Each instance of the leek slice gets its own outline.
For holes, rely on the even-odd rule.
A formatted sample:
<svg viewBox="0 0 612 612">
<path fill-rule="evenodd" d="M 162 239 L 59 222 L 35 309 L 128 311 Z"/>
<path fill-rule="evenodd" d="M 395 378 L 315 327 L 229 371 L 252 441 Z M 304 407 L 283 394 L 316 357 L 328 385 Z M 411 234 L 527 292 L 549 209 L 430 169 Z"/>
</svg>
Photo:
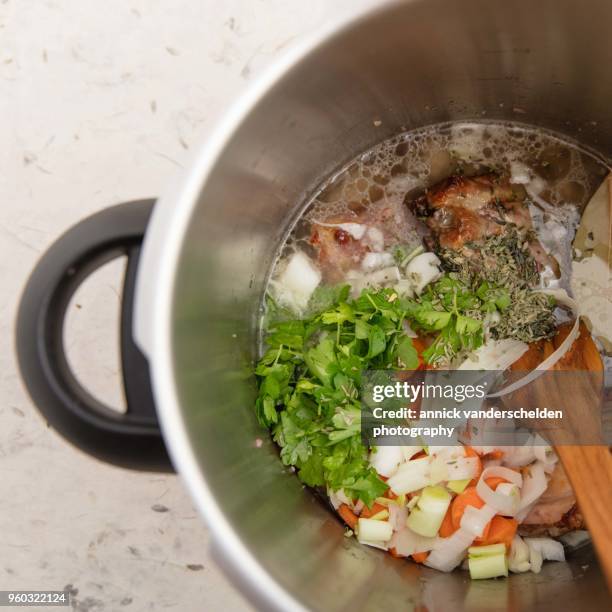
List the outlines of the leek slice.
<svg viewBox="0 0 612 612">
<path fill-rule="evenodd" d="M 471 480 L 469 479 L 464 479 L 462 480 L 452 480 L 447 483 L 447 488 L 454 492 L 454 493 L 459 494 L 463 492 L 467 487 Z"/>
<path fill-rule="evenodd" d="M 357 526 L 357 536 L 359 541 L 378 542 L 385 542 L 391 539 L 393 532 L 392 526 L 389 522 L 379 520 L 363 518 L 359 518 Z"/>
<path fill-rule="evenodd" d="M 433 537 L 437 535 L 452 498 L 449 492 L 444 488 L 440 486 L 432 486 L 424 488 L 415 507 L 412 510 L 406 522 L 407 526 L 416 533 L 425 537 Z"/>
<path fill-rule="evenodd" d="M 471 579 L 485 579 L 503 576 L 508 576 L 508 562 L 506 557 L 504 544 L 496 544 L 492 545 L 470 547 L 468 550 L 468 563 Z"/>
<path fill-rule="evenodd" d="M 504 576 L 508 577 L 508 566 L 505 554 L 498 554 L 480 557 L 468 557 L 468 565 L 471 579 L 486 579 Z"/>
</svg>

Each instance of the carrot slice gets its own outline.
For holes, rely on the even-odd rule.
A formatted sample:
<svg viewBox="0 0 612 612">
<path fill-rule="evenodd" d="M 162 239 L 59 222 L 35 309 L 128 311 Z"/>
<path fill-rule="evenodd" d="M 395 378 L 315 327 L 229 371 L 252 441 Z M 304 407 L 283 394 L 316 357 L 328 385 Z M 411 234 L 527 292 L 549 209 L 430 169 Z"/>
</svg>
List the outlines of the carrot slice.
<svg viewBox="0 0 612 612">
<path fill-rule="evenodd" d="M 442 523 L 438 535 L 443 538 L 449 537 L 457 530 L 453 527 L 451 511 L 451 507 L 449 506 Z"/>
<path fill-rule="evenodd" d="M 478 509 L 483 507 L 484 503 L 476 491 L 476 486 L 468 486 L 463 492 L 455 497 L 451 504 L 451 520 L 454 531 L 455 530 L 459 529 L 461 520 L 467 506 L 472 506 Z"/>
<path fill-rule="evenodd" d="M 490 459 L 502 459 L 504 455 L 504 452 L 500 450 L 494 450 L 484 455 L 485 458 Z"/>
<path fill-rule="evenodd" d="M 405 556 L 398 553 L 394 546 L 388 549 L 388 552 L 395 558 L 404 558 Z"/>
<path fill-rule="evenodd" d="M 518 526 L 518 522 L 512 518 L 508 518 L 496 515 L 491 521 L 490 528 L 487 537 L 482 540 L 484 545 L 504 543 L 506 546 L 507 550 L 509 550 L 513 539 L 516 534 Z"/>
<path fill-rule="evenodd" d="M 507 480 L 501 477 L 495 476 L 491 476 L 493 477 L 486 478 L 485 481 L 488 486 L 493 490 L 496 490 L 497 486 L 502 483 L 507 482 L 509 482 Z"/>
<path fill-rule="evenodd" d="M 421 553 L 416 553 L 411 555 L 412 559 L 417 563 L 424 563 L 427 558 L 429 553 L 427 552 L 419 552 Z"/>
<path fill-rule="evenodd" d="M 365 505 L 360 514 L 360 517 L 365 518 L 369 518 L 382 511 L 387 509 L 384 505 L 378 503 L 374 503 L 371 509 L 366 506 Z"/>
<path fill-rule="evenodd" d="M 358 520 L 358 516 L 354 514 L 354 513 L 349 506 L 345 504 L 341 504 L 337 511 L 343 520 L 350 528 L 354 530 L 357 525 Z"/>
</svg>

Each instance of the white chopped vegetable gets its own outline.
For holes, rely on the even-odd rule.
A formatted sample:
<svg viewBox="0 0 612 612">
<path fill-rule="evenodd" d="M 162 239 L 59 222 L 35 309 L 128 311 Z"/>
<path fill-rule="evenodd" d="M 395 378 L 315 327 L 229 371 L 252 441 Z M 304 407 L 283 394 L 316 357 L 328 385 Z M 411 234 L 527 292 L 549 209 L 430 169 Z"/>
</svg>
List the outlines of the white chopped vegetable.
<svg viewBox="0 0 612 612">
<path fill-rule="evenodd" d="M 343 489 L 339 489 L 338 491 L 332 491 L 331 489 L 327 489 L 328 497 L 334 509 L 338 509 L 342 504 L 346 504 L 353 510 L 354 505 L 352 500 L 346 495 Z"/>
<path fill-rule="evenodd" d="M 397 494 L 408 493 L 421 489 L 430 483 L 429 472 L 430 457 L 423 457 L 402 464 L 394 475 L 390 477 L 387 483 L 392 490 Z"/>
<path fill-rule="evenodd" d="M 392 254 L 385 252 L 368 252 L 361 261 L 361 266 L 364 271 L 369 272 L 382 268 L 392 266 L 394 263 L 394 258 Z"/>
<path fill-rule="evenodd" d="M 363 539 L 368 542 L 385 542 L 391 539 L 393 533 L 393 529 L 390 523 L 386 521 L 377 520 L 369 518 L 359 518 L 356 530 L 357 536 L 360 543 Z"/>
<path fill-rule="evenodd" d="M 351 235 L 355 240 L 361 240 L 368 230 L 368 226 L 361 224 L 348 222 L 346 223 L 327 223 L 315 221 L 316 224 L 324 227 L 335 228 L 341 229 Z"/>
<path fill-rule="evenodd" d="M 529 559 L 530 559 L 530 553 L 528 545 L 525 542 L 519 535 L 515 535 L 511 545 L 508 563 L 510 571 L 517 573 L 521 573 L 529 571 L 531 567 Z"/>
<path fill-rule="evenodd" d="M 404 445 L 400 447 L 405 461 L 409 461 L 417 454 L 423 450 L 423 445 Z"/>
<path fill-rule="evenodd" d="M 531 571 L 535 573 L 540 573 L 543 562 L 543 555 L 536 547 L 530 546 L 526 540 L 528 546 L 530 567 Z"/>
<path fill-rule="evenodd" d="M 579 308 L 577 303 L 567 293 L 564 289 L 540 290 L 541 293 L 554 297 L 557 302 L 571 309 L 575 318 L 572 328 L 559 347 L 533 370 L 515 382 L 494 393 L 488 395 L 489 398 L 499 397 L 513 392 L 532 382 L 556 364 L 565 354 L 573 344 L 579 334 Z"/>
<path fill-rule="evenodd" d="M 460 528 L 447 538 L 437 538 L 433 548 L 424 564 L 430 567 L 445 572 L 450 572 L 461 564 L 467 550 L 475 537 L 471 533 L 466 530 Z"/>
<path fill-rule="evenodd" d="M 375 469 L 378 474 L 388 478 L 396 472 L 399 466 L 404 460 L 404 456 L 401 446 L 377 446 L 379 447 L 374 447 L 370 453 L 369 460 L 370 465 Z"/>
<path fill-rule="evenodd" d="M 406 520 L 408 516 L 408 509 L 404 506 L 400 506 L 394 503 L 393 503 L 388 506 L 389 516 L 389 523 L 391 524 L 394 531 L 398 531 L 404 529 L 406 524 Z"/>
<path fill-rule="evenodd" d="M 529 349 L 526 343 L 513 339 L 504 339 L 502 340 L 489 340 L 475 351 L 463 362 L 458 366 L 457 370 L 494 370 L 501 371 L 505 370 L 516 361 Z"/>
<path fill-rule="evenodd" d="M 467 479 L 469 480 L 476 477 L 478 473 L 480 461 L 478 457 L 460 457 L 456 459 L 447 460 L 446 464 L 448 472 L 448 476 L 447 480 L 462 480 Z"/>
<path fill-rule="evenodd" d="M 364 243 L 370 246 L 372 250 L 376 252 L 380 252 L 384 250 L 384 237 L 383 233 L 379 228 L 375 227 L 368 227 L 364 237 Z"/>
<path fill-rule="evenodd" d="M 525 185 L 531 182 L 532 176 L 532 172 L 526 165 L 519 162 L 511 162 L 510 167 L 510 183 L 517 184 Z"/>
<path fill-rule="evenodd" d="M 414 297 L 413 284 L 409 279 L 400 279 L 394 286 L 394 288 L 400 296 L 407 297 Z M 416 337 L 417 335 L 413 331 L 414 335 L 409 337 Z M 407 323 L 407 319 L 403 322 L 410 327 Z"/>
<path fill-rule="evenodd" d="M 403 556 L 408 556 L 422 552 L 428 552 L 432 550 L 438 539 L 424 537 L 417 534 L 405 526 L 403 529 L 395 532 L 388 544 L 389 548 L 395 549 L 396 554 Z"/>
<path fill-rule="evenodd" d="M 376 287 L 394 285 L 400 280 L 400 272 L 398 266 L 393 266 L 384 268 L 365 274 L 356 271 L 352 271 L 347 275 L 347 279 L 350 283 L 352 288 L 352 295 L 358 296 L 362 290 L 368 287 Z"/>
<path fill-rule="evenodd" d="M 305 309 L 312 294 L 321 281 L 322 277 L 321 273 L 313 263 L 304 253 L 297 250 L 289 259 L 285 268 L 278 279 L 272 282 L 277 298 L 282 304 L 297 312 L 301 312 Z"/>
<path fill-rule="evenodd" d="M 519 488 L 523 485 L 523 480 L 521 475 L 514 471 L 508 468 L 500 466 L 494 466 L 484 469 L 476 486 L 476 490 L 478 494 L 484 502 L 494 508 L 496 512 L 506 516 L 515 516 L 519 509 L 521 501 L 519 492 Z M 504 487 L 500 484 L 495 491 L 489 487 L 485 480 L 492 477 L 501 477 L 510 482 L 510 487 Z"/>
<path fill-rule="evenodd" d="M 433 253 L 427 252 L 413 258 L 408 264 L 405 269 L 407 278 L 412 281 L 414 291 L 419 295 L 428 284 L 438 279 L 442 274 L 439 266 L 441 263 L 438 257 Z"/>
<path fill-rule="evenodd" d="M 416 506 L 409 515 L 406 522 L 407 527 L 416 533 L 425 537 L 435 537 L 439 530 L 451 501 L 452 497 L 448 491 L 440 486 L 431 486 L 423 489 Z"/>
<path fill-rule="evenodd" d="M 443 481 L 471 479 L 477 476 L 480 462 L 477 457 L 467 457 L 463 456 L 454 458 L 445 458 L 437 454 L 431 462 L 430 471 L 430 484 L 436 484 Z"/>
<path fill-rule="evenodd" d="M 497 512 L 494 508 L 485 503 L 486 504 L 479 509 L 472 506 L 467 506 L 464 511 L 463 515 L 460 522 L 460 528 L 467 534 L 472 536 L 472 539 L 482 536 L 487 525 Z"/>
<path fill-rule="evenodd" d="M 563 545 L 559 542 L 551 538 L 543 537 L 538 537 L 534 538 L 525 538 L 525 541 L 530 549 L 538 550 L 544 560 L 556 561 L 561 562 L 565 561 L 565 557 Z"/>
<path fill-rule="evenodd" d="M 504 464 L 510 467 L 523 467 L 530 464 L 536 460 L 535 449 L 533 443 L 534 438 L 531 434 L 523 446 L 511 446 L 503 448 L 504 454 Z"/>
</svg>

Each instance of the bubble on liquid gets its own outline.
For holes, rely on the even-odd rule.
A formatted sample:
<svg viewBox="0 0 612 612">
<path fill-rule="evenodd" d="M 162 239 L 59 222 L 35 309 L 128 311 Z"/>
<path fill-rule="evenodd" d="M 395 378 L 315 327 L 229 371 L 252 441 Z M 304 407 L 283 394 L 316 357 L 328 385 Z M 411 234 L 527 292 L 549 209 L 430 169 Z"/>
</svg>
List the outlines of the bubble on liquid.
<svg viewBox="0 0 612 612">
<path fill-rule="evenodd" d="M 555 207 L 570 204 L 582 208 L 593 194 L 608 170 L 601 161 L 575 144 L 553 133 L 516 124 L 508 124 L 462 122 L 426 127 L 397 135 L 360 154 L 342 170 L 325 182 L 307 207 L 303 216 L 296 226 L 296 231 L 289 236 L 287 244 L 307 242 L 308 227 L 313 220 L 321 221 L 335 217 L 345 219 L 363 214 L 369 206 L 377 206 L 382 202 L 401 205 L 407 194 L 417 194 L 454 173 L 460 172 L 469 175 L 481 173 L 489 170 L 509 174 L 511 165 L 518 162 L 527 166 L 532 172 L 543 180 L 540 196 Z"/>
</svg>

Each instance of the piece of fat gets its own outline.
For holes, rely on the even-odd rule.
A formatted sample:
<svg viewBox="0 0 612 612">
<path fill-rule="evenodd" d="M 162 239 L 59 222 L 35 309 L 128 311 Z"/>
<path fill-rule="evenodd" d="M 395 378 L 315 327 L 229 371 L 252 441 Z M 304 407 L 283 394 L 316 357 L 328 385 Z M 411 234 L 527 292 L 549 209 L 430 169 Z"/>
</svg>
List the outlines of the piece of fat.
<svg viewBox="0 0 612 612">
<path fill-rule="evenodd" d="M 439 266 L 441 263 L 439 259 L 434 253 L 426 252 L 415 257 L 406 265 L 406 276 L 412 283 L 415 293 L 420 294 L 428 284 L 438 279 L 442 274 Z"/>
<path fill-rule="evenodd" d="M 321 281 L 322 277 L 321 273 L 311 260 L 302 251 L 296 251 L 288 260 L 286 267 L 274 283 L 275 293 L 280 302 L 298 312 L 304 311 L 312 294 Z"/>
</svg>

